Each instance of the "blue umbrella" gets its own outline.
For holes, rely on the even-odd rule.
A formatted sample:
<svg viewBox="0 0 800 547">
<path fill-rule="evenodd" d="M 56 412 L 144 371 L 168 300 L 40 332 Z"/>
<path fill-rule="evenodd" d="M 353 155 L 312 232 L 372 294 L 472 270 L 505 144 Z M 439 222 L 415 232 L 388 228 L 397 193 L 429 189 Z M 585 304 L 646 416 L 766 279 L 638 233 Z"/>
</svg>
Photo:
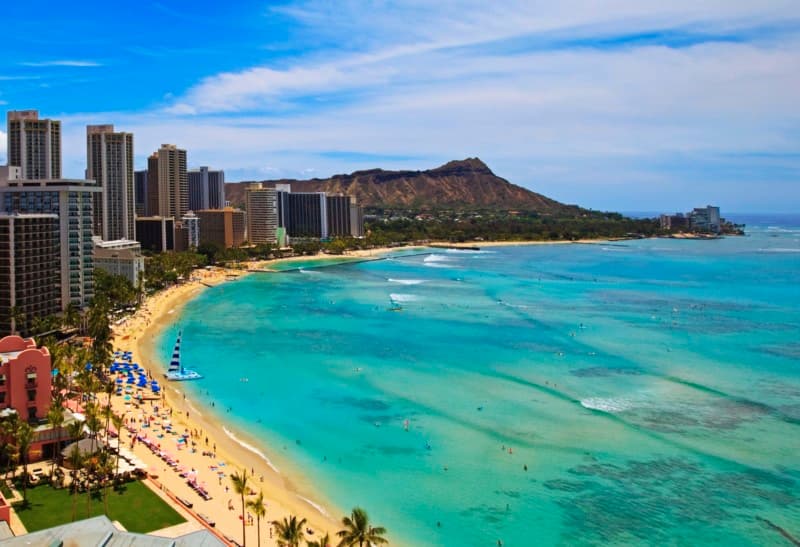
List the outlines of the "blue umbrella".
<svg viewBox="0 0 800 547">
<path fill-rule="evenodd" d="M 131 377 L 130 376 L 127 380 L 127 384 L 131 384 L 135 383 L 135 380 Z"/>
<path fill-rule="evenodd" d="M 117 378 L 116 381 L 117 384 L 121 384 L 123 383 L 123 379 L 121 378 Z"/>
<path fill-rule="evenodd" d="M 92 370 L 92 364 L 88 362 L 87 362 L 85 366 L 85 370 L 90 371 L 88 370 Z"/>
</svg>

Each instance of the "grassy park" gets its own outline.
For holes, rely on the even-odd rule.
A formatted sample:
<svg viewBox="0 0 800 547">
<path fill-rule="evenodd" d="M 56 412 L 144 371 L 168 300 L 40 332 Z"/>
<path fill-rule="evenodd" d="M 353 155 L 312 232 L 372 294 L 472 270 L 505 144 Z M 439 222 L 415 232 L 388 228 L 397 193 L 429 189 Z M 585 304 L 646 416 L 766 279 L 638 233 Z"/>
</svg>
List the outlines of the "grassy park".
<svg viewBox="0 0 800 547">
<path fill-rule="evenodd" d="M 118 521 L 130 532 L 145 533 L 184 522 L 184 518 L 167 504 L 140 481 L 126 483 L 120 490 L 108 489 L 108 518 Z M 29 533 L 35 531 L 72 522 L 73 497 L 67 489 L 55 489 L 47 485 L 41 485 L 27 490 L 27 503 L 21 501 L 13 506 Z M 96 492 L 91 501 L 90 511 L 87 516 L 87 496 L 85 493 L 77 495 L 76 512 L 76 520 L 104 514 L 104 503 L 100 492 Z"/>
</svg>

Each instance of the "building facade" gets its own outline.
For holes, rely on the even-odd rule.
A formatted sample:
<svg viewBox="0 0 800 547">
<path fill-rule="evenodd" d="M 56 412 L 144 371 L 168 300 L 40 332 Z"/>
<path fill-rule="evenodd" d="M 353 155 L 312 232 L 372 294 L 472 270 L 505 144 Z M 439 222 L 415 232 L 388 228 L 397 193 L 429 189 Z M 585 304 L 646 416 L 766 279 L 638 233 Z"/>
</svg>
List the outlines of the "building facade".
<svg viewBox="0 0 800 547">
<path fill-rule="evenodd" d="M 145 170 L 134 171 L 134 188 L 135 216 L 147 216 L 147 176 L 148 172 L 145 168 Z"/>
<path fill-rule="evenodd" d="M 7 165 L 20 167 L 21 172 L 18 178 L 27 179 L 55 179 L 61 177 L 61 127 L 59 121 L 47 119 L 39 119 L 37 110 L 26 110 L 24 111 L 9 111 L 7 115 Z"/>
<path fill-rule="evenodd" d="M 187 242 L 188 248 L 196 248 L 200 246 L 199 227 L 199 217 L 192 211 L 190 211 L 181 218 L 182 224 L 187 233 Z"/>
<path fill-rule="evenodd" d="M 94 295 L 92 230 L 93 224 L 93 196 L 100 191 L 93 180 L 76 179 L 28 180 L 16 180 L 0 181 L 0 201 L 3 211 L 10 213 L 57 214 L 59 224 L 59 253 L 61 302 L 62 310 L 70 303 L 80 309 L 87 307 Z"/>
<path fill-rule="evenodd" d="M 94 196 L 94 234 L 107 241 L 122 239 L 135 239 L 135 201 L 133 159 L 134 155 L 133 144 L 133 137 L 132 133 L 114 132 L 114 125 L 88 125 L 87 130 L 87 178 L 95 180 L 102 191 Z"/>
<path fill-rule="evenodd" d="M 11 335 L 0 339 L 0 409 L 13 409 L 23 421 L 38 421 L 46 418 L 51 402 L 51 357 L 47 347 L 37 348 L 34 340 Z"/>
<path fill-rule="evenodd" d="M 0 333 L 8 334 L 16 332 L 27 335 L 35 317 L 43 318 L 60 312 L 59 227 L 58 214 L 15 214 L 0 213 Z"/>
<path fill-rule="evenodd" d="M 174 219 L 170 217 L 141 217 L 136 219 L 136 228 L 137 240 L 141 245 L 141 249 L 155 252 L 163 252 L 175 250 L 175 226 Z"/>
<path fill-rule="evenodd" d="M 709 205 L 702 208 L 694 208 L 688 216 L 690 220 L 690 225 L 692 230 L 698 232 L 703 232 L 720 233 L 722 228 L 722 222 L 719 207 Z"/>
<path fill-rule="evenodd" d="M 247 240 L 252 244 L 277 244 L 278 219 L 277 198 L 277 193 L 274 188 L 265 188 L 259 182 L 246 189 L 247 233 Z"/>
<path fill-rule="evenodd" d="M 245 241 L 246 219 L 245 212 L 241 210 L 228 207 L 218 210 L 203 210 L 195 212 L 199 219 L 199 244 L 212 244 L 224 248 L 238 247 Z"/>
<path fill-rule="evenodd" d="M 125 277 L 135 289 L 143 279 L 144 267 L 144 258 L 141 252 L 141 246 L 140 242 L 125 239 L 110 241 L 104 241 L 95 236 L 94 241 L 94 266 L 111 274 Z"/>
<path fill-rule="evenodd" d="M 220 170 L 213 170 L 206 166 L 203 166 L 197 169 L 193 169 L 188 172 L 189 196 L 189 209 L 193 211 L 212 209 L 221 209 L 225 207 L 225 189 L 224 191 L 225 178 L 224 171 Z"/>
<path fill-rule="evenodd" d="M 279 222 L 283 222 L 282 226 L 286 228 L 287 234 L 290 238 L 302 238 L 325 239 L 329 238 L 328 225 L 328 216 L 326 194 L 322 192 L 306 193 L 291 193 L 279 192 Z"/>
<path fill-rule="evenodd" d="M 188 183 L 186 150 L 180 149 L 174 144 L 162 144 L 158 151 L 148 158 L 147 191 L 147 216 L 154 216 L 181 218 L 189 209 Z"/>
</svg>

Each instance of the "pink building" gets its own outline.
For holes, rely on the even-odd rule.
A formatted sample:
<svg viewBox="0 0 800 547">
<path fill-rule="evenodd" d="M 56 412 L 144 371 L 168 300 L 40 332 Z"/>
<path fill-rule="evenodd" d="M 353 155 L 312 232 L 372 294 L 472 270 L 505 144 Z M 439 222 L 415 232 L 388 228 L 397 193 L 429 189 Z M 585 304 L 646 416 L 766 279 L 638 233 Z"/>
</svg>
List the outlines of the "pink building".
<svg viewBox="0 0 800 547">
<path fill-rule="evenodd" d="M 47 347 L 37 348 L 34 340 L 12 335 L 0 339 L 0 409 L 12 408 L 16 411 L 20 419 L 35 422 L 46 418 L 51 402 L 51 357 Z"/>
</svg>

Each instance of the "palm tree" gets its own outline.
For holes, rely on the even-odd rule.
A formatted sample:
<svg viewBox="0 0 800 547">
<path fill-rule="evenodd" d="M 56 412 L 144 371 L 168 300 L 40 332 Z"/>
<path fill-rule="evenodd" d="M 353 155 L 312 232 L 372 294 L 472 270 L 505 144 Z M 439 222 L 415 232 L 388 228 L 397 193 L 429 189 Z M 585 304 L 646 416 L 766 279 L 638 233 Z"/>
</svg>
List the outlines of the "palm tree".
<svg viewBox="0 0 800 547">
<path fill-rule="evenodd" d="M 116 455 L 115 470 L 115 484 L 116 482 L 116 478 L 119 474 L 119 463 L 120 457 L 119 448 L 121 444 L 121 436 L 122 428 L 124 424 L 124 418 L 116 414 L 112 414 L 111 419 L 114 426 L 117 431 L 118 437 L 118 447 Z"/>
<path fill-rule="evenodd" d="M 61 428 L 64 422 L 64 417 L 63 410 L 60 404 L 52 403 L 47 415 L 47 421 L 50 425 L 56 436 L 56 446 L 54 452 L 50 478 L 52 482 L 56 464 L 60 449 L 61 439 Z"/>
<path fill-rule="evenodd" d="M 16 306 L 11 306 L 10 310 L 11 326 L 12 333 L 20 334 L 20 326 L 24 326 L 26 318 L 26 314 L 22 310 L 22 309 Z"/>
<path fill-rule="evenodd" d="M 246 547 L 246 536 L 245 505 L 245 495 L 247 491 L 248 479 L 246 469 L 243 469 L 241 473 L 233 472 L 230 477 L 234 487 L 234 491 L 241 496 L 242 510 L 241 519 L 242 517 L 242 543 L 243 547 Z"/>
<path fill-rule="evenodd" d="M 303 528 L 306 522 L 305 518 L 299 520 L 293 515 L 288 518 L 285 518 L 281 521 L 276 520 L 271 523 L 275 526 L 277 537 L 277 543 L 279 547 L 299 547 L 300 542 L 304 540 L 304 532 Z"/>
<path fill-rule="evenodd" d="M 387 544 L 388 540 L 382 536 L 386 534 L 386 529 L 383 527 L 372 527 L 369 523 L 369 519 L 365 510 L 359 507 L 355 507 L 352 511 L 350 518 L 346 516 L 341 520 L 345 528 L 337 533 L 341 540 L 338 547 L 351 547 L 357 545 L 361 547 L 365 545 L 378 544 Z"/>
<path fill-rule="evenodd" d="M 325 532 L 325 534 L 317 540 L 313 541 L 307 542 L 307 547 L 332 547 L 332 542 L 329 534 Z"/>
<path fill-rule="evenodd" d="M 78 488 L 78 475 L 80 470 L 84 463 L 84 459 L 79 449 L 76 443 L 69 454 L 69 461 L 72 468 L 72 480 L 71 487 L 73 492 L 72 515 L 72 522 L 76 519 L 77 500 Z M 68 433 L 70 438 L 77 442 L 82 438 L 83 432 L 83 423 L 79 421 L 75 420 L 67 426 Z"/>
<path fill-rule="evenodd" d="M 255 515 L 257 524 L 257 537 L 258 547 L 260 547 L 260 519 L 266 515 L 266 509 L 264 505 L 264 500 L 263 491 L 259 491 L 259 492 L 255 499 L 248 501 L 247 504 L 248 509 Z"/>
<path fill-rule="evenodd" d="M 73 302 L 69 302 L 63 312 L 63 325 L 66 327 L 77 327 L 80 322 L 80 314 L 78 309 Z"/>
<path fill-rule="evenodd" d="M 27 496 L 28 475 L 27 470 L 28 454 L 34 435 L 34 431 L 30 424 L 24 421 L 19 423 L 16 433 L 16 441 L 23 467 L 23 501 L 27 501 Z"/>
</svg>

